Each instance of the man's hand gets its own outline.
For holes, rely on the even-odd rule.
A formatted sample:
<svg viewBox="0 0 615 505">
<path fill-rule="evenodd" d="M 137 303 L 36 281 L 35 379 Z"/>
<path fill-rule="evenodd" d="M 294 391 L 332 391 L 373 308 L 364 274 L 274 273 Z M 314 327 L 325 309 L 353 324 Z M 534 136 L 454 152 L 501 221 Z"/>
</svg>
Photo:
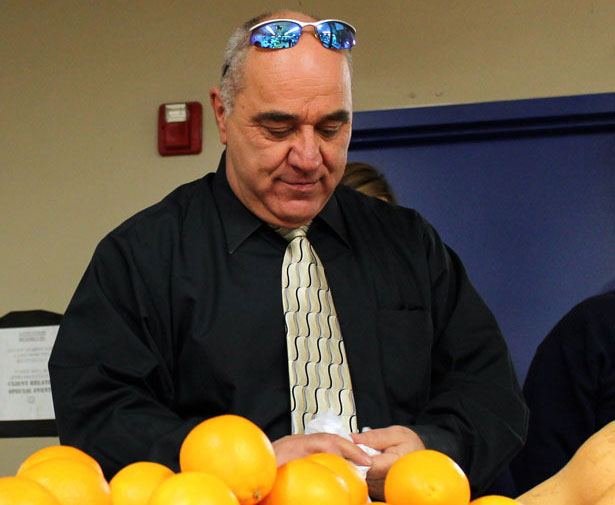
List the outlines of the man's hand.
<svg viewBox="0 0 615 505">
<path fill-rule="evenodd" d="M 316 433 L 314 434 L 304 434 L 290 435 L 277 440 L 272 444 L 274 449 L 278 466 L 280 466 L 288 461 L 306 456 L 313 453 L 326 452 L 336 454 L 341 456 L 360 466 L 372 466 L 372 458 L 354 443 L 344 438 L 337 435 L 324 433 Z"/>
<path fill-rule="evenodd" d="M 385 428 L 372 430 L 351 435 L 355 443 L 365 445 L 381 451 L 382 454 L 372 456 L 372 464 L 370 469 L 367 474 L 367 479 L 370 495 L 373 499 L 384 500 L 384 481 L 389 469 L 398 458 L 408 453 L 425 448 L 424 444 L 418 435 L 409 428 L 401 426 L 392 426 Z"/>
</svg>

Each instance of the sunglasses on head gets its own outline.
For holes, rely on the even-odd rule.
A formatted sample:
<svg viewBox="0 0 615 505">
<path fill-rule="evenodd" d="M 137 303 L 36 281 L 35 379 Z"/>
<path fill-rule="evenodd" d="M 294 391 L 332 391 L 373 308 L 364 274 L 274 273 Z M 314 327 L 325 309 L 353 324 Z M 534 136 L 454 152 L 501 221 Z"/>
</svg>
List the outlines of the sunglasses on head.
<svg viewBox="0 0 615 505">
<path fill-rule="evenodd" d="M 324 47 L 339 50 L 352 48 L 356 43 L 355 38 L 356 30 L 352 25 L 340 20 L 330 19 L 314 22 L 305 22 L 289 19 L 275 19 L 259 23 L 250 28 L 250 44 L 256 47 L 272 49 L 282 49 L 292 47 L 296 45 L 302 33 L 303 28 L 307 26 L 314 27 L 315 35 Z"/>
</svg>

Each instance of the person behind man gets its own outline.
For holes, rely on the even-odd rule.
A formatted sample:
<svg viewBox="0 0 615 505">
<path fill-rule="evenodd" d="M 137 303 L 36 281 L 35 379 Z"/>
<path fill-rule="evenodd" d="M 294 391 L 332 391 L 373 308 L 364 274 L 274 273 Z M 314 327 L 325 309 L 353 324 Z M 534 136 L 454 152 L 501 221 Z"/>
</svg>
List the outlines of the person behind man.
<svg viewBox="0 0 615 505">
<path fill-rule="evenodd" d="M 390 203 L 397 204 L 397 200 L 394 193 L 384 175 L 373 165 L 363 162 L 348 162 L 340 183 L 341 184 L 373 197 L 379 198 Z"/>
<path fill-rule="evenodd" d="M 426 447 L 448 453 L 468 473 L 473 489 L 480 490 L 523 443 L 527 414 L 506 346 L 494 318 L 469 281 L 460 261 L 418 213 L 362 195 L 339 185 L 345 167 L 352 122 L 350 48 L 354 43 L 354 29 L 344 21 L 318 21 L 301 13 L 283 11 L 249 20 L 233 34 L 226 49 L 221 87 L 210 90 L 210 98 L 222 143 L 227 147 L 216 172 L 178 188 L 163 201 L 129 219 L 101 241 L 67 309 L 49 363 L 60 442 L 78 446 L 98 459 L 108 477 L 133 460 L 152 460 L 177 468 L 180 443 L 191 428 L 206 418 L 227 413 L 242 415 L 258 424 L 272 440 L 278 464 L 314 452 L 331 451 L 370 468 L 368 476 L 372 496 L 382 498 L 385 472 L 400 455 Z M 310 273 L 327 275 L 311 305 L 330 313 L 324 321 L 313 313 L 320 339 L 291 334 L 299 317 L 292 297 L 281 293 L 290 287 L 294 246 L 313 259 Z M 373 430 L 354 434 L 353 439 L 383 452 L 370 458 L 354 443 L 336 434 L 302 434 L 303 426 L 316 412 L 311 395 L 304 406 L 295 389 L 316 386 L 327 383 L 313 394 L 319 409 L 334 408 L 354 432 L 368 426 Z M 322 365 L 336 373 L 307 377 L 302 375 Z M 295 368 L 296 355 L 308 349 L 307 366 Z M 307 237 L 298 232 L 308 224 Z"/>
<path fill-rule="evenodd" d="M 615 419 L 615 291 L 611 290 L 588 298 L 574 306 L 554 327 L 540 344 L 532 360 L 523 388 L 523 392 L 531 412 L 527 441 L 526 445 L 511 463 L 511 470 L 519 495 L 552 476 L 567 464 L 581 445 L 593 434 Z"/>
</svg>

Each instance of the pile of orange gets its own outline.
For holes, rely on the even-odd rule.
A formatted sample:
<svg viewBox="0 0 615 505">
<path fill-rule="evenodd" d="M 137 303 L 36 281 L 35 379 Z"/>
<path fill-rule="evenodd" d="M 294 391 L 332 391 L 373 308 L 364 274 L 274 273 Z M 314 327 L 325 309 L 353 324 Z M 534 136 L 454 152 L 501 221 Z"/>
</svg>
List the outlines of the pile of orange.
<svg viewBox="0 0 615 505">
<path fill-rule="evenodd" d="M 44 448 L 30 455 L 20 466 L 15 476 L 0 478 L 0 505 L 254 505 L 262 501 L 272 488 L 277 474 L 277 467 L 272 445 L 262 430 L 244 417 L 226 415 L 209 419 L 196 426 L 184 440 L 179 453 L 181 471 L 177 473 L 158 463 L 146 461 L 136 462 L 123 467 L 108 483 L 98 462 L 83 451 L 67 445 L 56 445 Z"/>
<path fill-rule="evenodd" d="M 0 478 L 0 505 L 257 505 L 363 505 L 369 502 L 367 482 L 353 464 L 338 455 L 319 453 L 290 461 L 278 468 L 271 442 L 260 428 L 245 418 L 233 415 L 223 415 L 206 420 L 195 427 L 185 438 L 179 452 L 180 472 L 175 473 L 165 466 L 154 462 L 142 461 L 125 466 L 108 483 L 97 461 L 79 449 L 63 445 L 46 447 L 30 455 L 20 466 L 16 475 Z M 388 472 L 384 485 L 386 502 L 371 502 L 375 505 L 508 505 L 519 504 L 514 500 L 499 496 L 487 496 L 470 502 L 469 481 L 459 466 L 448 456 L 433 450 L 422 450 L 405 455 L 396 461 Z"/>
<path fill-rule="evenodd" d="M 82 451 L 73 447 L 61 445 L 46 447 L 30 455 L 20 466 L 15 476 L 0 478 L 0 505 L 80 505 L 86 503 L 90 505 L 112 505 L 111 493 L 110 488 L 97 461 Z"/>
</svg>

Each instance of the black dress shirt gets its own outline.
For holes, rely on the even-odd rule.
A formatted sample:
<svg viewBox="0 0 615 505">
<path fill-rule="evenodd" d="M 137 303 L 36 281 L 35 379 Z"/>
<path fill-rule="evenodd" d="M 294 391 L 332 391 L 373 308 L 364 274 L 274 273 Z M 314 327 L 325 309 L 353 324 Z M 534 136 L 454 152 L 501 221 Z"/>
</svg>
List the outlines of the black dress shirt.
<svg viewBox="0 0 615 505">
<path fill-rule="evenodd" d="M 566 465 L 576 451 L 590 436 L 615 419 L 615 290 L 588 298 L 569 311 L 555 326 L 539 346 L 528 371 L 523 391 L 531 411 L 527 443 L 510 466 L 518 493 L 523 493 L 550 477 Z"/>
<path fill-rule="evenodd" d="M 243 206 L 227 185 L 224 155 L 217 172 L 180 187 L 159 203 L 129 219 L 101 241 L 63 319 L 49 364 L 60 442 L 79 446 L 99 461 L 108 477 L 134 460 L 159 461 L 177 470 L 179 446 L 187 432 L 201 420 L 227 412 L 245 416 L 260 426 L 272 440 L 290 433 L 290 407 L 286 341 L 281 294 L 281 267 L 287 242 Z M 397 424 L 413 427 L 428 447 L 450 454 L 465 469 L 475 490 L 485 485 L 524 443 L 526 412 L 506 346 L 494 318 L 469 281 L 459 259 L 415 211 L 391 205 L 340 186 L 309 229 L 308 236 L 323 263 L 338 314 L 352 379 L 359 426 L 377 428 Z"/>
</svg>

